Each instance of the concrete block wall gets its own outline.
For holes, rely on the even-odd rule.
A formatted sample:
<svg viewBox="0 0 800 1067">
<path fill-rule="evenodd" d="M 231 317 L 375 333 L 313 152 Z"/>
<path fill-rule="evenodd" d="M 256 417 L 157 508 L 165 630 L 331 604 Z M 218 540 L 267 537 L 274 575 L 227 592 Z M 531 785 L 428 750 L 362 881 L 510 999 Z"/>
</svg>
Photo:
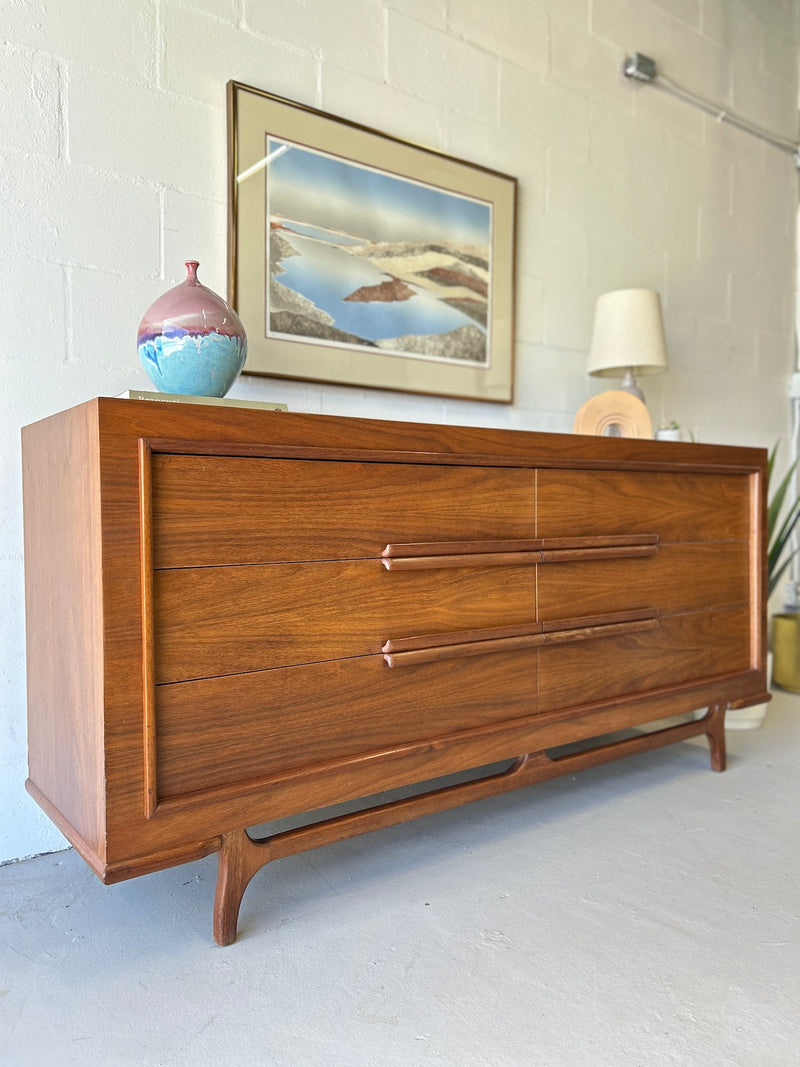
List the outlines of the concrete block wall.
<svg viewBox="0 0 800 1067">
<path fill-rule="evenodd" d="M 791 138 L 797 135 L 798 10 L 791 0 L 407 0 L 1 0 L 0 11 L 0 560 L 0 861 L 61 847 L 64 841 L 25 795 L 25 695 L 19 427 L 71 404 L 149 384 L 136 362 L 135 331 L 142 313 L 157 295 L 182 279 L 184 259 L 199 258 L 203 282 L 224 292 L 226 247 L 225 83 L 232 78 L 519 177 L 515 403 L 503 406 L 243 376 L 231 395 L 285 401 L 294 410 L 569 431 L 577 408 L 603 386 L 584 373 L 595 298 L 608 289 L 642 285 L 662 292 L 671 361 L 669 373 L 644 383 L 654 420 L 675 418 L 703 441 L 768 445 L 788 429 L 788 382 L 793 365 L 796 174 L 791 157 L 651 87 L 631 84 L 619 74 L 626 53 L 643 50 L 673 80 Z"/>
</svg>

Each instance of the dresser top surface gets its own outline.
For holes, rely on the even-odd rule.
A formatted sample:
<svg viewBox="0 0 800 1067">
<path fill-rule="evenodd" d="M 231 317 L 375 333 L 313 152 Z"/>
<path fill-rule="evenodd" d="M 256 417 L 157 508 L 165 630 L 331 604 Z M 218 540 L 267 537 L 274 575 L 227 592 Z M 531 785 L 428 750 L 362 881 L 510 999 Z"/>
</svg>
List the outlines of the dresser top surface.
<svg viewBox="0 0 800 1067">
<path fill-rule="evenodd" d="M 481 457 L 483 462 L 509 462 L 527 465 L 664 469 L 766 471 L 767 449 L 748 447 L 553 433 L 502 428 L 408 422 L 235 407 L 99 397 L 22 429 L 24 435 L 43 432 L 57 419 L 83 420 L 103 438 L 145 439 L 156 451 L 202 444 L 202 452 L 218 447 L 223 451 L 274 446 L 279 449 L 325 451 L 342 458 L 356 457 L 360 453 L 394 455 L 396 459 L 425 462 L 430 456 Z"/>
</svg>

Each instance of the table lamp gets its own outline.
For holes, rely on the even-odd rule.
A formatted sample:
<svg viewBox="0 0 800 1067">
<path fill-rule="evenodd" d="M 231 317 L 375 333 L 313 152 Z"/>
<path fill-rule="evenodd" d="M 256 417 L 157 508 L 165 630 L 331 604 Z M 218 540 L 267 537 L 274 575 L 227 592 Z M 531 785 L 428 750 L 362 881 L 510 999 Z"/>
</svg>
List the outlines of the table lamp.
<svg viewBox="0 0 800 1067">
<path fill-rule="evenodd" d="M 605 293 L 597 299 L 593 332 L 588 364 L 589 375 L 603 377 L 622 377 L 622 383 L 618 388 L 632 394 L 644 402 L 644 397 L 635 380 L 636 376 L 659 373 L 667 369 L 667 354 L 659 292 L 645 289 L 626 289 Z"/>
</svg>

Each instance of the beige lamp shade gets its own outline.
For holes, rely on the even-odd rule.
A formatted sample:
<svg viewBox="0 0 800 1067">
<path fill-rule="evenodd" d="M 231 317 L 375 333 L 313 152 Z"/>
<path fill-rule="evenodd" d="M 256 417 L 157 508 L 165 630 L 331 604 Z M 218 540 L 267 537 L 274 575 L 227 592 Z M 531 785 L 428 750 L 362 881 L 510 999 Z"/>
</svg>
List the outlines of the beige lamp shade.
<svg viewBox="0 0 800 1067">
<path fill-rule="evenodd" d="M 645 289 L 625 289 L 602 294 L 597 300 L 588 368 L 590 375 L 605 377 L 622 377 L 628 370 L 633 376 L 658 373 L 667 369 L 667 354 L 659 292 Z"/>
</svg>

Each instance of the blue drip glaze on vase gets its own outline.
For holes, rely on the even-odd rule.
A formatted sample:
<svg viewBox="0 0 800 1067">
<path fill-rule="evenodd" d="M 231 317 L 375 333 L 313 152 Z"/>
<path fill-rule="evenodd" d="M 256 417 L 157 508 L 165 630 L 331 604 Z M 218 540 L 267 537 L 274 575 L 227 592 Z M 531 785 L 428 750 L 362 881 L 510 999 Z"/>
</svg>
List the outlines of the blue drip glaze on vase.
<svg viewBox="0 0 800 1067">
<path fill-rule="evenodd" d="M 138 350 L 141 363 L 151 381 L 161 392 L 187 395 L 224 397 L 244 367 L 247 345 L 245 331 L 237 315 L 220 297 L 197 280 L 197 261 L 187 261 L 187 280 L 159 297 L 141 320 L 138 333 Z"/>
</svg>

